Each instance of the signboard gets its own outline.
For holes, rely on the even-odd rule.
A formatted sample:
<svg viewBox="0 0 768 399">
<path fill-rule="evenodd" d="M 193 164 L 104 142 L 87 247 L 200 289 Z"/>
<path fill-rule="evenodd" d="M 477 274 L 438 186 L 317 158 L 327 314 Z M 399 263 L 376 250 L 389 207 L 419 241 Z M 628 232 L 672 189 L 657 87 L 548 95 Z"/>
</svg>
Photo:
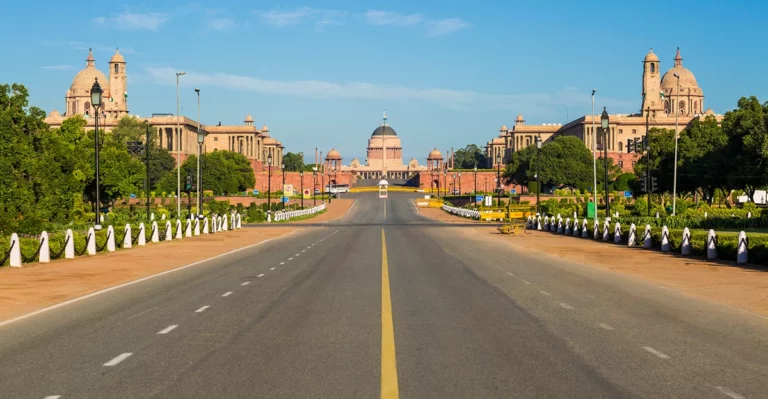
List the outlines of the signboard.
<svg viewBox="0 0 768 399">
<path fill-rule="evenodd" d="M 485 203 L 483 204 L 487 207 L 491 207 L 493 202 L 493 197 L 491 196 L 485 196 L 484 199 Z"/>
<path fill-rule="evenodd" d="M 282 202 L 284 203 L 288 203 L 290 198 L 291 197 L 285 196 L 282 197 Z"/>
<path fill-rule="evenodd" d="M 257 190 L 253 190 L 253 195 L 258 195 L 259 193 L 259 191 Z"/>
<path fill-rule="evenodd" d="M 292 184 L 285 184 L 283 187 L 283 191 L 284 195 L 289 197 L 294 195 L 294 189 Z"/>
<path fill-rule="evenodd" d="M 309 198 L 311 197 L 311 193 L 310 189 L 304 189 L 303 192 L 303 198 Z"/>
<path fill-rule="evenodd" d="M 632 193 L 629 191 L 624 191 L 624 194 L 625 198 L 630 198 L 632 197 Z"/>
<path fill-rule="evenodd" d="M 587 217 L 593 219 L 595 218 L 596 212 L 595 207 L 595 203 L 593 202 L 589 202 L 588 205 L 588 210 L 587 208 L 588 213 Z"/>
<path fill-rule="evenodd" d="M 135 199 L 136 198 L 136 194 L 132 193 L 131 192 L 130 197 L 131 199 Z"/>
<path fill-rule="evenodd" d="M 516 189 L 511 189 L 510 192 L 511 195 L 516 195 Z"/>
<path fill-rule="evenodd" d="M 481 202 L 482 204 L 484 197 L 483 195 L 476 195 L 475 201 L 477 202 Z"/>
</svg>

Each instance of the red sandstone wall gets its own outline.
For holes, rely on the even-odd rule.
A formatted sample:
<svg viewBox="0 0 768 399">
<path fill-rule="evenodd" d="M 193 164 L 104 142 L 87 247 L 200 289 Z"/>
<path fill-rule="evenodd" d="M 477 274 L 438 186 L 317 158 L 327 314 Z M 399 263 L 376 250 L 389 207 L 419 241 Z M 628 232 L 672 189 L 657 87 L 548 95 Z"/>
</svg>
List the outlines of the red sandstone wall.
<svg viewBox="0 0 768 399">
<path fill-rule="evenodd" d="M 453 188 L 460 189 L 462 194 L 470 194 L 474 192 L 475 188 L 475 172 L 470 172 L 462 171 L 461 176 L 456 171 L 457 176 L 454 183 L 453 172 L 449 171 L 447 175 L 447 183 L 448 191 L 452 192 Z M 478 171 L 476 174 L 477 190 L 487 192 L 495 190 L 496 186 L 496 172 L 486 171 Z M 432 186 L 433 176 L 435 178 L 439 175 L 428 172 L 419 172 L 419 178 L 420 188 L 429 190 Z M 519 185 L 510 185 L 504 185 L 505 192 L 509 192 L 510 189 L 515 189 L 519 194 L 523 188 Z M 440 173 L 440 190 L 445 190 L 446 178 L 444 174 Z"/>
</svg>

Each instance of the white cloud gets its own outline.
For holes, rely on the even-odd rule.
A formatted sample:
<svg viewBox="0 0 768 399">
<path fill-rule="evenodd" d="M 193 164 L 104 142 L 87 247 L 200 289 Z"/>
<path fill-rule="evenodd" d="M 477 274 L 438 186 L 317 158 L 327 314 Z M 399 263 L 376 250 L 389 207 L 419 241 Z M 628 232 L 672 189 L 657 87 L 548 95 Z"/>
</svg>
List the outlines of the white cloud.
<svg viewBox="0 0 768 399">
<path fill-rule="evenodd" d="M 439 36 L 452 33 L 466 28 L 472 26 L 469 23 L 458 18 L 448 18 L 435 21 L 429 21 L 426 23 L 427 29 L 427 35 L 433 37 Z"/>
<path fill-rule="evenodd" d="M 411 26 L 420 26 L 426 29 L 426 35 L 430 37 L 436 37 L 455 32 L 471 26 L 471 24 L 459 18 L 449 18 L 437 20 L 428 19 L 419 14 L 404 14 L 397 12 L 377 10 L 368 10 L 364 15 L 366 22 L 373 25 L 386 26 L 406 27 Z"/>
<path fill-rule="evenodd" d="M 575 109 L 587 103 L 589 96 L 587 91 L 569 87 L 552 93 L 542 92 L 538 93 L 504 94 L 480 93 L 470 90 L 461 90 L 438 88 L 416 88 L 399 85 L 376 84 L 363 82 L 333 82 L 313 80 L 277 81 L 224 73 L 203 73 L 187 71 L 182 84 L 197 87 L 203 86 L 216 87 L 234 90 L 244 90 L 269 95 L 278 95 L 322 99 L 363 99 L 406 102 L 410 101 L 434 103 L 451 109 L 494 108 L 528 113 L 532 115 L 553 118 L 560 115 L 563 107 L 569 106 Z M 168 67 L 157 67 L 152 66 L 143 68 L 147 77 L 157 83 L 175 86 L 175 69 Z M 632 110 L 635 105 L 635 101 L 605 99 L 600 103 L 608 106 L 616 112 Z"/>
<path fill-rule="evenodd" d="M 226 18 L 220 17 L 222 18 L 213 18 L 207 21 L 207 27 L 212 30 L 221 31 L 228 31 L 236 26 L 236 22 L 230 18 Z"/>
<path fill-rule="evenodd" d="M 316 29 L 321 31 L 327 26 L 340 24 L 342 19 L 347 13 L 340 11 L 317 9 L 306 7 L 302 7 L 288 11 L 277 10 L 261 11 L 254 11 L 254 13 L 262 19 L 262 21 L 271 26 L 281 28 L 294 26 L 306 23 L 314 23 Z"/>
<path fill-rule="evenodd" d="M 419 14 L 403 14 L 395 12 L 376 10 L 368 10 L 365 14 L 365 18 L 368 23 L 375 25 L 408 26 L 416 25 L 420 23 L 425 19 Z"/>
<path fill-rule="evenodd" d="M 96 24 L 121 30 L 145 30 L 156 31 L 159 27 L 170 19 L 167 14 L 154 12 L 142 13 L 135 13 L 126 10 L 120 13 L 107 17 L 101 16 L 93 18 L 92 22 Z"/>
<path fill-rule="evenodd" d="M 51 66 L 43 66 L 42 68 L 44 69 L 62 71 L 74 70 L 75 68 L 74 66 L 68 65 L 53 65 Z"/>
</svg>

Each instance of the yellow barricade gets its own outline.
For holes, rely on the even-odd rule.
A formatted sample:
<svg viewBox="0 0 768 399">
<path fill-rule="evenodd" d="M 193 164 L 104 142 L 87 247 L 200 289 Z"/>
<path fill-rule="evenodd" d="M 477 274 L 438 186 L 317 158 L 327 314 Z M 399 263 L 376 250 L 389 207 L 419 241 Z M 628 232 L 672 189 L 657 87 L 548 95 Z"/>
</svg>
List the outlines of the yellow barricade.
<svg viewBox="0 0 768 399">
<path fill-rule="evenodd" d="M 490 220 L 504 220 L 505 216 L 506 216 L 505 212 L 501 211 L 493 211 L 491 212 L 481 212 L 480 215 L 480 219 L 481 221 Z"/>
</svg>

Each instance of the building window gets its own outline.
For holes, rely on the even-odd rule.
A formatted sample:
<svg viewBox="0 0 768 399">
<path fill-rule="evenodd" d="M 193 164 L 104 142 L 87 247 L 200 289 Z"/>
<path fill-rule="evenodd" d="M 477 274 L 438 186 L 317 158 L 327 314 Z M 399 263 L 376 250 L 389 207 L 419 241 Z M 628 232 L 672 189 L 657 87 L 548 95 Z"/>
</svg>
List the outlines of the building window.
<svg viewBox="0 0 768 399">
<path fill-rule="evenodd" d="M 90 116 L 90 109 L 91 107 L 89 102 L 86 102 L 85 105 L 84 110 L 84 114 L 88 116 L 89 114 Z"/>
<path fill-rule="evenodd" d="M 118 74 L 119 72 L 119 64 L 115 64 L 114 66 L 114 70 L 115 74 Z"/>
<path fill-rule="evenodd" d="M 623 134 L 623 129 L 619 129 L 619 134 Z"/>
<path fill-rule="evenodd" d="M 637 132 L 637 129 L 632 129 L 632 133 L 634 136 Z"/>
<path fill-rule="evenodd" d="M 618 163 L 619 168 L 622 168 L 623 170 L 623 160 L 619 160 Z"/>
<path fill-rule="evenodd" d="M 651 63 L 651 73 L 655 73 L 655 64 L 653 63 Z"/>
<path fill-rule="evenodd" d="M 214 141 L 218 141 L 218 137 L 214 137 L 213 140 Z"/>
<path fill-rule="evenodd" d="M 634 168 L 636 164 L 636 161 L 633 160 L 632 163 L 632 167 Z"/>
<path fill-rule="evenodd" d="M 619 153 L 620 152 L 624 151 L 623 150 L 623 142 L 620 141 L 618 144 Z"/>
</svg>

